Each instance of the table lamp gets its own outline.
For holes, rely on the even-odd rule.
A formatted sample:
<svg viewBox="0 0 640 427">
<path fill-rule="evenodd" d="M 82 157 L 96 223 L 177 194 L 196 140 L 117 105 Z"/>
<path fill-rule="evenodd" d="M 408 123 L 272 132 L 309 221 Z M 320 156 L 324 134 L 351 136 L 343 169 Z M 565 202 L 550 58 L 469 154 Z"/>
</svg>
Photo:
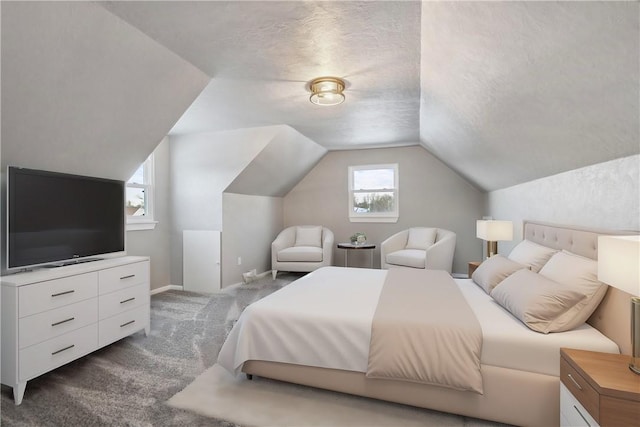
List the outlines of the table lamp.
<svg viewBox="0 0 640 427">
<path fill-rule="evenodd" d="M 513 225 L 511 221 L 483 220 L 478 220 L 476 225 L 477 237 L 486 241 L 487 241 L 487 257 L 489 258 L 497 253 L 497 241 L 509 241 L 513 240 Z"/>
<path fill-rule="evenodd" d="M 631 333 L 632 355 L 629 367 L 635 373 L 640 375 L 640 256 L 640 236 L 598 236 L 598 279 L 603 282 L 623 291 L 631 294 Z"/>
</svg>

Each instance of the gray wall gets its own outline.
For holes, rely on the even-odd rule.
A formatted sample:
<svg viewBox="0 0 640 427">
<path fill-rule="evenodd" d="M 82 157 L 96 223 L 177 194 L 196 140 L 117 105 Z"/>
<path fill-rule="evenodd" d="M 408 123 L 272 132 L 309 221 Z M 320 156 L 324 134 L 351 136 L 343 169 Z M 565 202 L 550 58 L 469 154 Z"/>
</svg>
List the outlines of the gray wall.
<svg viewBox="0 0 640 427">
<path fill-rule="evenodd" d="M 514 221 L 514 242 L 499 242 L 499 253 L 508 253 L 522 238 L 522 221 L 525 219 L 590 227 L 621 230 L 640 230 L 640 155 L 627 157 L 574 170 L 488 193 L 487 198 L 487 213 L 497 219 Z"/>
<path fill-rule="evenodd" d="M 222 287 L 242 282 L 242 273 L 254 269 L 261 273 L 271 269 L 271 243 L 283 228 L 283 199 L 279 197 L 252 196 L 229 193 L 224 193 L 223 198 L 223 218 L 222 241 Z M 238 256 L 242 261 L 242 265 L 238 265 Z"/>
<path fill-rule="evenodd" d="M 169 145 L 168 138 L 164 138 L 154 152 L 154 171 L 155 175 L 154 202 L 154 218 L 157 223 L 155 229 L 149 230 L 128 231 L 126 236 L 127 240 L 127 255 L 151 256 L 151 289 L 163 287 L 171 284 L 170 271 L 170 236 L 171 224 L 169 180 Z"/>
<path fill-rule="evenodd" d="M 475 238 L 475 221 L 483 216 L 484 194 L 437 159 L 420 146 L 397 148 L 337 151 L 329 152 L 309 174 L 284 197 L 284 227 L 299 224 L 321 224 L 334 231 L 336 242 L 348 241 L 349 236 L 358 231 L 366 232 L 369 242 L 377 244 L 374 256 L 374 267 L 380 267 L 379 243 L 394 233 L 412 226 L 426 226 L 446 228 L 457 233 L 457 241 L 453 272 L 466 273 L 468 261 L 477 260 L 482 256 L 482 242 Z M 397 223 L 350 223 L 348 217 L 348 167 L 354 165 L 380 164 L 378 163 L 399 163 L 400 207 L 400 217 Z M 344 265 L 344 253 L 334 248 L 334 265 Z M 354 259 L 354 263 L 366 263 L 366 259 Z"/>
<path fill-rule="evenodd" d="M 277 133 L 277 127 L 269 127 L 234 131 L 188 135 L 170 136 L 170 195 L 172 210 L 171 243 L 171 279 L 173 285 L 182 285 L 182 231 L 187 230 L 222 230 L 222 203 L 224 190 Z"/>
</svg>

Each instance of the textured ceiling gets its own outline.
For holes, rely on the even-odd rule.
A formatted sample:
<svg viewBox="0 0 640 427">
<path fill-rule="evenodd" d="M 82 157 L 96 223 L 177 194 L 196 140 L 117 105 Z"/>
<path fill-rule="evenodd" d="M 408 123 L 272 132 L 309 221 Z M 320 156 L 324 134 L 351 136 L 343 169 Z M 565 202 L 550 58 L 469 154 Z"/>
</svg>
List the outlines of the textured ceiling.
<svg viewBox="0 0 640 427">
<path fill-rule="evenodd" d="M 285 2 L 107 2 L 104 6 L 213 77 L 212 81 L 172 130 L 172 134 L 179 134 L 279 124 L 287 124 L 328 149 L 419 143 L 420 2 Z M 347 81 L 346 103 L 335 107 L 322 107 L 309 103 L 307 85 L 310 80 L 325 75 L 339 76 Z"/>
<path fill-rule="evenodd" d="M 171 130 L 175 134 L 286 124 L 328 149 L 376 147 L 419 143 L 480 188 L 491 190 L 639 152 L 639 4 L 635 2 L 314 2 L 133 2 L 102 2 L 106 8 L 211 76 L 211 82 Z M 346 101 L 337 107 L 319 107 L 308 102 L 307 81 L 322 75 L 334 75 L 347 79 Z"/>
</svg>

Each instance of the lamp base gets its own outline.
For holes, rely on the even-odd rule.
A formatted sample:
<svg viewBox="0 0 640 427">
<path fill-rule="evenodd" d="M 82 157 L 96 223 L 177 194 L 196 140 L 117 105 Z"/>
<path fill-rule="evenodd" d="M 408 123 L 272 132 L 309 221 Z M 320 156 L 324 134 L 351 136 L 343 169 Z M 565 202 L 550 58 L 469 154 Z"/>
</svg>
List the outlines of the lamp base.
<svg viewBox="0 0 640 427">
<path fill-rule="evenodd" d="M 632 354 L 631 361 L 629 365 L 630 370 L 639 375 L 640 375 L 640 297 L 631 297 L 631 322 Z"/>
<path fill-rule="evenodd" d="M 492 256 L 497 254 L 497 241 L 488 241 L 486 242 L 486 246 L 487 254 L 486 252 L 487 258 L 493 257 Z"/>
</svg>

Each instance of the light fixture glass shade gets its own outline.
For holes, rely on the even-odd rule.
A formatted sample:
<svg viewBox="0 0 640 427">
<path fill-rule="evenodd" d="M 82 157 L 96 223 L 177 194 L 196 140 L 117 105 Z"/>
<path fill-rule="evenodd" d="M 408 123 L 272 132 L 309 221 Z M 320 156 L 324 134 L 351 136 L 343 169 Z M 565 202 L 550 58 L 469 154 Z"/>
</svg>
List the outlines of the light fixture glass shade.
<svg viewBox="0 0 640 427">
<path fill-rule="evenodd" d="M 476 226 L 477 238 L 479 238 L 488 241 L 509 241 L 513 240 L 513 225 L 511 221 L 483 220 L 478 220 Z"/>
<path fill-rule="evenodd" d="M 640 296 L 640 236 L 598 236 L 598 280 L 617 288 L 634 296 Z"/>
<path fill-rule="evenodd" d="M 345 88 L 345 84 L 343 80 L 335 77 L 323 77 L 314 79 L 310 83 L 310 87 L 312 94 L 310 97 L 310 101 L 315 104 L 325 106 L 337 105 L 343 102 L 345 99 L 343 92 Z"/>
</svg>

